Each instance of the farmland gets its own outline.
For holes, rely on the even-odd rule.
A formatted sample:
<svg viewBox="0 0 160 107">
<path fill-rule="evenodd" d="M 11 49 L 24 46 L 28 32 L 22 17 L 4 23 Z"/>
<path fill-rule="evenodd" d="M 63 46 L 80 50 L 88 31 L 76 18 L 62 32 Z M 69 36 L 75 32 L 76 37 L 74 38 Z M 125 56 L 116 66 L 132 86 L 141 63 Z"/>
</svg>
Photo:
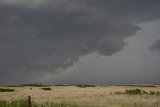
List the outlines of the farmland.
<svg viewBox="0 0 160 107">
<path fill-rule="evenodd" d="M 29 96 L 31 97 L 31 104 L 35 107 L 160 107 L 160 96 L 159 94 L 160 90 L 160 86 L 158 85 L 63 85 L 33 86 L 29 86 L 25 85 L 27 86 L 20 86 L 4 87 L 0 87 L 4 91 L 4 89 L 9 90 L 9 91 L 10 92 L 0 92 L 0 106 L 2 102 L 7 104 L 18 101 L 22 101 L 26 100 L 26 104 Z M 132 91 L 136 91 L 140 93 L 136 93 Z M 10 90 L 14 90 L 15 91 L 11 91 L 11 93 Z M 127 93 L 124 92 L 126 91 Z M 128 93 L 131 92 L 133 93 Z M 116 94 L 119 93 L 121 94 Z M 5 106 L 8 107 L 10 106 Z"/>
</svg>

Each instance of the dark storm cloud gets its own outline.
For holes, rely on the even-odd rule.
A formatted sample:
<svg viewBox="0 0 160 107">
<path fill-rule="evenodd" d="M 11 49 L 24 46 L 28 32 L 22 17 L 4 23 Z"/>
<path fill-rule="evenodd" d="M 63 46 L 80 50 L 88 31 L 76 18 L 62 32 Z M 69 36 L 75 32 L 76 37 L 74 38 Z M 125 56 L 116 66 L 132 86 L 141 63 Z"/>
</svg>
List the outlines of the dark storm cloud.
<svg viewBox="0 0 160 107">
<path fill-rule="evenodd" d="M 123 40 L 127 37 L 134 35 L 136 31 L 140 29 L 140 28 L 136 26 L 137 23 L 142 22 L 160 19 L 160 13 L 159 11 L 160 7 L 160 0 L 92 0 L 34 0 L 1 0 L 0 3 L 0 81 L 4 82 L 19 81 L 23 82 L 32 81 L 36 81 L 32 78 L 35 78 L 33 74 L 41 75 L 45 72 L 55 72 L 56 69 L 61 68 L 65 68 L 73 65 L 79 58 L 81 56 L 87 55 L 91 53 L 96 52 L 102 55 L 111 55 L 122 50 L 125 44 Z M 30 76 L 30 80 L 26 79 Z"/>
</svg>

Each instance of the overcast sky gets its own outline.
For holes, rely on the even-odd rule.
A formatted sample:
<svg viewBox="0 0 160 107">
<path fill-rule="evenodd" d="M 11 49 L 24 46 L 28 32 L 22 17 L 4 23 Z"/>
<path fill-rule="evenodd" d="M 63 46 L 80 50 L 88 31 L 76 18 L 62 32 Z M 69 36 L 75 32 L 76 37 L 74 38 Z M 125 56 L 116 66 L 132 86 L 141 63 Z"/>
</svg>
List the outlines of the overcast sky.
<svg viewBox="0 0 160 107">
<path fill-rule="evenodd" d="M 160 29 L 160 0 L 0 0 L 0 85 L 11 84 L 34 83 L 113 83 L 160 83 L 159 74 L 160 76 Z"/>
</svg>

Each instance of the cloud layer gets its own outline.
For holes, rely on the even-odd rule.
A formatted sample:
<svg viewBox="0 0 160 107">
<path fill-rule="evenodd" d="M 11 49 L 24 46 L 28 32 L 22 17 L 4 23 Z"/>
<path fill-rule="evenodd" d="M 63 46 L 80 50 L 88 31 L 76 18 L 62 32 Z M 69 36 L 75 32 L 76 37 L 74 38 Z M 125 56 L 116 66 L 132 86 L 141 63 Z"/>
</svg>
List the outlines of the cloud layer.
<svg viewBox="0 0 160 107">
<path fill-rule="evenodd" d="M 0 81 L 4 82 L 9 83 L 13 81 L 29 82 L 36 81 L 34 74 L 42 75 L 46 72 L 55 72 L 59 67 L 64 69 L 73 65 L 77 60 L 78 62 L 80 56 L 84 56 L 96 52 L 102 55 L 111 55 L 123 49 L 124 44 L 124 39 L 133 35 L 140 29 L 136 24 L 148 21 L 160 19 L 160 0 L 135 0 L 133 1 L 127 0 L 62 0 L 1 0 L 0 2 L 0 71 Z M 37 76 L 37 80 L 38 78 L 41 76 Z"/>
</svg>

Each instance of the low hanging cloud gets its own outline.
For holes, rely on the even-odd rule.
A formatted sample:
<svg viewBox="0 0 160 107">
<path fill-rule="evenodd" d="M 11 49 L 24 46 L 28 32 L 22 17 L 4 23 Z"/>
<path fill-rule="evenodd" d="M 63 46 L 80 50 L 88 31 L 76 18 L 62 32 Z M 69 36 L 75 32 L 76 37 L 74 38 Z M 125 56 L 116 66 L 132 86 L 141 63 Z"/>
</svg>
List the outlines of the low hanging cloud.
<svg viewBox="0 0 160 107">
<path fill-rule="evenodd" d="M 59 67 L 64 69 L 71 66 L 78 61 L 80 56 L 84 56 L 96 52 L 101 55 L 111 55 L 122 50 L 125 44 L 124 39 L 128 37 L 133 36 L 140 28 L 136 24 L 148 21 L 157 20 L 160 18 L 160 0 L 136 0 L 132 1 L 128 0 L 44 0 L 1 0 L 0 3 L 0 71 L 0 81 L 4 82 L 19 81 L 25 82 L 34 81 L 35 77 L 34 78 L 33 74 L 37 73 L 37 75 L 43 74 L 46 72 L 50 72 L 54 73 Z M 30 77 L 30 80 L 26 79 Z"/>
</svg>

